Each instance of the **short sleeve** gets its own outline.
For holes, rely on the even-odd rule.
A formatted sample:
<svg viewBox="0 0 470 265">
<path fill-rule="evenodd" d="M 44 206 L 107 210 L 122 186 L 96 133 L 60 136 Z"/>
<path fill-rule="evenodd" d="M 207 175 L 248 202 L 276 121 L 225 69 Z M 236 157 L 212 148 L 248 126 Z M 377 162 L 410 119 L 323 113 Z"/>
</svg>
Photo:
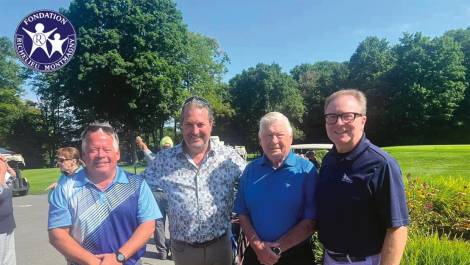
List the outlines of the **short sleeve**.
<svg viewBox="0 0 470 265">
<path fill-rule="evenodd" d="M 248 215 L 249 214 L 245 201 L 245 193 L 247 173 L 248 167 L 247 167 L 243 173 L 241 177 L 240 182 L 235 200 L 234 207 L 234 212 L 238 214 Z"/>
<path fill-rule="evenodd" d="M 318 175 L 317 170 L 312 163 L 306 174 L 304 184 L 303 186 L 304 190 L 304 200 L 305 204 L 303 216 L 304 219 L 316 219 L 317 210 L 315 201 L 317 185 L 318 185 L 318 180 L 319 176 Z"/>
<path fill-rule="evenodd" d="M 68 207 L 68 202 L 63 185 L 62 186 L 63 180 L 58 186 L 54 189 L 50 191 L 48 198 L 49 203 L 48 220 L 48 229 L 51 229 L 61 227 L 67 227 L 72 225 L 72 217 L 70 211 Z"/>
<path fill-rule="evenodd" d="M 141 183 L 139 199 L 138 204 L 138 215 L 137 217 L 140 224 L 146 221 L 162 218 L 162 215 L 155 199 L 148 185 L 145 180 Z"/>
<path fill-rule="evenodd" d="M 375 197 L 376 201 L 376 208 L 383 222 L 387 228 L 404 226 L 409 224 L 409 219 L 403 180 L 401 172 L 397 163 L 393 160 L 388 162 L 380 173 L 379 182 Z"/>
</svg>

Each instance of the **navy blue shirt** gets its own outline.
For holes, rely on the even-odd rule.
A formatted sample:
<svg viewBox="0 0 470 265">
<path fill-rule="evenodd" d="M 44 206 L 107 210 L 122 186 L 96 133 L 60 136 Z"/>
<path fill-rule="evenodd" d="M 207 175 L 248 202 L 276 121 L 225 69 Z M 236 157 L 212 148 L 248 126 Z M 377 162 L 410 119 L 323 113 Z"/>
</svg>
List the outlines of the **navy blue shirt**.
<svg viewBox="0 0 470 265">
<path fill-rule="evenodd" d="M 334 147 L 326 156 L 323 161 L 318 186 L 317 195 L 318 213 L 317 218 L 319 233 L 319 239 L 326 249 L 355 256 L 368 256 L 380 253 L 387 228 L 404 226 L 409 224 L 409 220 L 402 175 L 397 162 L 385 152 L 370 142 L 364 135 L 358 145 L 350 153 L 339 154 Z"/>
<path fill-rule="evenodd" d="M 248 216 L 259 238 L 264 241 L 274 242 L 304 219 L 316 219 L 315 198 L 316 183 L 318 179 L 316 169 L 311 162 L 291 152 L 290 152 L 280 167 L 276 169 L 273 168 L 271 163 L 265 155 L 253 161 L 246 167 L 241 179 L 237 196 L 235 203 L 235 211 L 236 213 Z"/>
</svg>

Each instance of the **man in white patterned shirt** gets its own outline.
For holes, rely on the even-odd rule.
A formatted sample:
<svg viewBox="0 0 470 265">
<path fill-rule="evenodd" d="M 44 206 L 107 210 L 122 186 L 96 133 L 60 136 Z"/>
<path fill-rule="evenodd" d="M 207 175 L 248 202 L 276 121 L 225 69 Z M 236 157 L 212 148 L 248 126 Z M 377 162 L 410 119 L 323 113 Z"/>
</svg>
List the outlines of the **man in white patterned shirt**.
<svg viewBox="0 0 470 265">
<path fill-rule="evenodd" d="M 227 233 L 230 226 L 230 216 L 233 206 L 235 186 L 245 166 L 245 162 L 236 152 L 233 148 L 210 141 L 211 132 L 214 123 L 213 114 L 210 106 L 205 99 L 197 97 L 190 97 L 183 105 L 180 124 L 183 134 L 184 141 L 172 148 L 163 150 L 157 153 L 155 159 L 142 174 L 150 186 L 158 186 L 166 192 L 168 201 L 168 213 L 170 224 L 171 247 L 174 261 L 176 265 L 227 265 L 231 264 L 231 244 Z"/>
</svg>

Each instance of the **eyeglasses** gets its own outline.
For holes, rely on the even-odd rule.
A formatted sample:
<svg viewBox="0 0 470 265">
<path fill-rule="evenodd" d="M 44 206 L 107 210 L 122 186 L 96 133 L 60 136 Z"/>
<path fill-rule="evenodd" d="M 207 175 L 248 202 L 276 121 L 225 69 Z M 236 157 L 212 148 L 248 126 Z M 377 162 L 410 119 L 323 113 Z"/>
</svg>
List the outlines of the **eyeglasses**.
<svg viewBox="0 0 470 265">
<path fill-rule="evenodd" d="M 326 124 L 332 125 L 337 123 L 339 116 L 344 123 L 349 123 L 353 122 L 357 117 L 365 116 L 363 114 L 352 112 L 346 112 L 344 113 L 339 114 L 333 113 L 329 113 L 324 115 L 325 120 Z"/>
</svg>

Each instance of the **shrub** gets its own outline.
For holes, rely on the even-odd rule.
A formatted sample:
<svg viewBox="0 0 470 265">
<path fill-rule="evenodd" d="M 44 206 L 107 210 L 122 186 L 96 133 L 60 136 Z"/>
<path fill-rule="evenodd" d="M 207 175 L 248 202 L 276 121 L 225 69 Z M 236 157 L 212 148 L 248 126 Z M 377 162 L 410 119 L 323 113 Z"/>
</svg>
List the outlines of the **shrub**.
<svg viewBox="0 0 470 265">
<path fill-rule="evenodd" d="M 434 232 L 461 237 L 470 241 L 470 208 L 467 183 L 466 179 L 449 177 L 443 178 L 437 178 L 425 181 L 419 178 L 412 178 L 409 174 L 407 177 L 407 185 L 406 190 L 411 222 L 410 232 L 424 235 L 431 234 Z"/>
</svg>

